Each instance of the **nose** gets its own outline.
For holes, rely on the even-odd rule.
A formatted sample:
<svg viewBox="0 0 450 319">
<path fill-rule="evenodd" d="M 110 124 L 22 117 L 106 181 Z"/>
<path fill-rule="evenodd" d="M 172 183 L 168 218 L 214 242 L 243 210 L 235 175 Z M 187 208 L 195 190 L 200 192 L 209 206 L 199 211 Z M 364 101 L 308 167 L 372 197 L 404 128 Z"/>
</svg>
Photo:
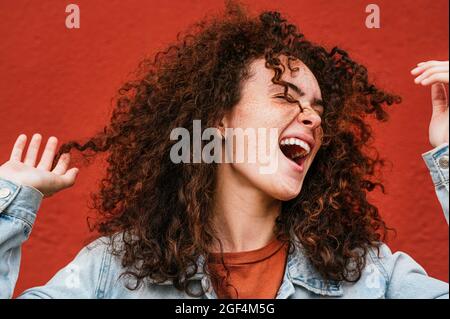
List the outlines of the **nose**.
<svg viewBox="0 0 450 319">
<path fill-rule="evenodd" d="M 317 112 L 312 109 L 310 105 L 306 105 L 304 106 L 303 106 L 298 115 L 298 120 L 299 122 L 313 130 L 320 126 L 321 124 L 321 118 Z"/>
</svg>

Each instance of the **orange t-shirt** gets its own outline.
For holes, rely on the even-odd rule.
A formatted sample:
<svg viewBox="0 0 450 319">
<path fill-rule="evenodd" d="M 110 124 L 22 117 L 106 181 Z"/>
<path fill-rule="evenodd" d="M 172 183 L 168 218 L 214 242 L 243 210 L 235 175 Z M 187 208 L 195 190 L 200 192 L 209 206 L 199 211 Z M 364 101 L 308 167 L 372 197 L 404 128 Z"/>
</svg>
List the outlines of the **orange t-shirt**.
<svg viewBox="0 0 450 319">
<path fill-rule="evenodd" d="M 218 274 L 222 280 L 215 279 L 212 275 L 212 284 L 218 298 L 227 299 L 233 298 L 248 299 L 252 298 L 257 299 L 271 299 L 275 298 L 283 279 L 288 252 L 288 242 L 284 241 L 280 241 L 275 238 L 269 244 L 262 248 L 256 250 L 240 252 L 226 253 L 223 254 L 224 261 L 229 271 L 229 277 L 226 281 L 226 271 L 222 263 L 220 253 L 212 253 L 209 260 L 209 268 L 212 274 Z"/>
</svg>

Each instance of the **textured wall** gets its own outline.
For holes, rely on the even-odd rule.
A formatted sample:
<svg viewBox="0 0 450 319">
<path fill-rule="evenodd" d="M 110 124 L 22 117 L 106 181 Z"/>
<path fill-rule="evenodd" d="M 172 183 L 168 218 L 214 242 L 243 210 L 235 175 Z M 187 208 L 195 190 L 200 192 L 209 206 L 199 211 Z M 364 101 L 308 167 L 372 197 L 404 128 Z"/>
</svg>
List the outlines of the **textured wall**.
<svg viewBox="0 0 450 319">
<path fill-rule="evenodd" d="M 2 163 L 8 159 L 11 147 L 18 134 L 40 132 L 46 140 L 52 134 L 64 141 L 87 137 L 106 123 L 111 108 L 110 101 L 119 86 L 135 68 L 141 58 L 163 48 L 166 43 L 175 39 L 177 32 L 204 15 L 223 7 L 222 1 L 99 0 L 95 1 L 73 0 L 81 7 L 81 29 L 71 30 L 65 28 L 65 7 L 70 1 L 7 1 L 1 0 L 0 5 L 0 159 Z M 279 9 L 287 14 L 310 39 L 330 47 L 337 44 L 350 52 L 354 58 L 367 66 L 377 84 L 403 96 L 404 103 L 392 109 L 390 122 L 375 126 L 376 139 L 382 153 L 393 165 L 385 171 L 387 195 L 374 194 L 373 198 L 390 226 L 397 229 L 398 235 L 389 241 L 391 249 L 407 251 L 433 276 L 448 281 L 448 228 L 434 193 L 430 178 L 420 155 L 429 149 L 427 130 L 431 110 L 429 89 L 415 86 L 409 73 L 415 63 L 429 59 L 448 60 L 448 0 L 386 1 L 314 0 L 276 1 L 276 6 L 271 0 L 245 1 L 253 11 L 264 8 Z M 89 233 L 86 224 L 86 215 L 94 213 L 87 208 L 89 193 L 94 190 L 99 175 L 100 160 L 95 165 L 81 169 L 76 186 L 43 202 L 30 240 L 24 245 L 21 271 L 15 295 L 28 287 L 43 284 L 60 268 L 70 261 L 84 244 Z M 381 7 L 381 29 L 367 29 L 364 25 L 366 5 L 373 2 Z"/>
</svg>

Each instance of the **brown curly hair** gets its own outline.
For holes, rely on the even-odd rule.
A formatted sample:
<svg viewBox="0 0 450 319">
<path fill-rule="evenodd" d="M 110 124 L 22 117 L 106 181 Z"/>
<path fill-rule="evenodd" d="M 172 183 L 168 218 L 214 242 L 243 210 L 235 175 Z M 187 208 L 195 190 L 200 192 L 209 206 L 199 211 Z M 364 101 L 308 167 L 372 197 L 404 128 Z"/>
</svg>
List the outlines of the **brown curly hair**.
<svg viewBox="0 0 450 319">
<path fill-rule="evenodd" d="M 248 76 L 248 65 L 255 59 L 265 57 L 266 67 L 274 71 L 273 83 L 286 86 L 280 79 L 285 69 L 279 58 L 280 54 L 299 59 L 308 66 L 318 80 L 324 102 L 323 129 L 323 143 L 305 179 L 301 193 L 294 199 L 283 203 L 281 212 L 276 221 L 276 234 L 290 237 L 291 244 L 298 239 L 312 264 L 326 280 L 357 281 L 364 267 L 367 250 L 378 246 L 385 239 L 387 228 L 376 207 L 369 202 L 367 194 L 378 186 L 385 193 L 377 172 L 384 162 L 371 145 L 372 132 L 366 117 L 373 114 L 378 121 L 386 121 L 388 116 L 384 107 L 401 101 L 400 97 L 381 90 L 369 82 L 367 68 L 353 61 L 344 50 L 334 47 L 330 51 L 307 40 L 294 24 L 290 24 L 277 12 L 264 12 L 255 17 L 250 16 L 240 3 L 228 1 L 223 15 L 203 19 L 193 25 L 163 52 L 157 53 L 153 59 L 145 59 L 140 65 L 135 79 L 124 84 L 119 91 L 110 122 L 103 130 L 83 143 L 72 141 L 62 144 L 54 161 L 54 166 L 61 155 L 74 148 L 84 154 L 105 152 L 107 164 L 106 176 L 102 179 L 99 191 L 92 196 L 94 207 L 100 215 L 92 227 L 105 237 L 120 234 L 123 245 L 116 247 L 114 253 L 121 254 L 124 273 L 136 279 L 135 289 L 147 278 L 156 283 L 171 280 L 176 288 L 192 295 L 187 282 L 198 270 L 197 260 L 201 256 L 208 256 L 210 246 L 216 238 L 212 220 L 217 164 L 173 164 L 169 156 L 171 147 L 177 142 L 169 139 L 172 128 L 183 127 L 192 132 L 193 119 L 200 119 L 203 127 L 217 127 L 220 120 L 239 100 L 241 84 Z M 203 271 L 209 273 L 205 263 Z"/>
</svg>

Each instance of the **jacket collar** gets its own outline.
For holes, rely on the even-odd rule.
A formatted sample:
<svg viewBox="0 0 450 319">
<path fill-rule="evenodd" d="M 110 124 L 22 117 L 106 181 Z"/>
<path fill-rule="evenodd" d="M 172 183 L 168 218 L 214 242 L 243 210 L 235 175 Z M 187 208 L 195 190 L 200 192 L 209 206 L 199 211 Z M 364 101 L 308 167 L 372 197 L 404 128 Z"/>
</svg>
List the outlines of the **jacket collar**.
<svg viewBox="0 0 450 319">
<path fill-rule="evenodd" d="M 288 291 L 293 290 L 288 288 L 293 285 L 300 286 L 318 295 L 333 296 L 342 296 L 344 293 L 341 284 L 342 282 L 330 280 L 327 283 L 314 268 L 306 256 L 303 248 L 297 240 L 294 240 L 294 251 L 288 255 L 286 266 L 284 279 L 280 291 L 285 287 Z M 200 280 L 207 294 L 213 297 L 215 295 L 208 277 L 203 273 L 204 257 L 200 256 L 197 263 L 198 269 L 197 273 L 188 280 Z M 295 291 L 291 291 L 292 294 Z"/>
<path fill-rule="evenodd" d="M 293 253 L 289 254 L 286 267 L 286 271 L 288 272 L 289 278 L 294 285 L 301 286 L 312 292 L 320 295 L 333 296 L 342 296 L 344 292 L 341 285 L 341 282 L 332 280 L 325 281 L 317 271 L 306 256 L 303 248 L 297 240 L 295 240 L 294 249 Z"/>
</svg>

